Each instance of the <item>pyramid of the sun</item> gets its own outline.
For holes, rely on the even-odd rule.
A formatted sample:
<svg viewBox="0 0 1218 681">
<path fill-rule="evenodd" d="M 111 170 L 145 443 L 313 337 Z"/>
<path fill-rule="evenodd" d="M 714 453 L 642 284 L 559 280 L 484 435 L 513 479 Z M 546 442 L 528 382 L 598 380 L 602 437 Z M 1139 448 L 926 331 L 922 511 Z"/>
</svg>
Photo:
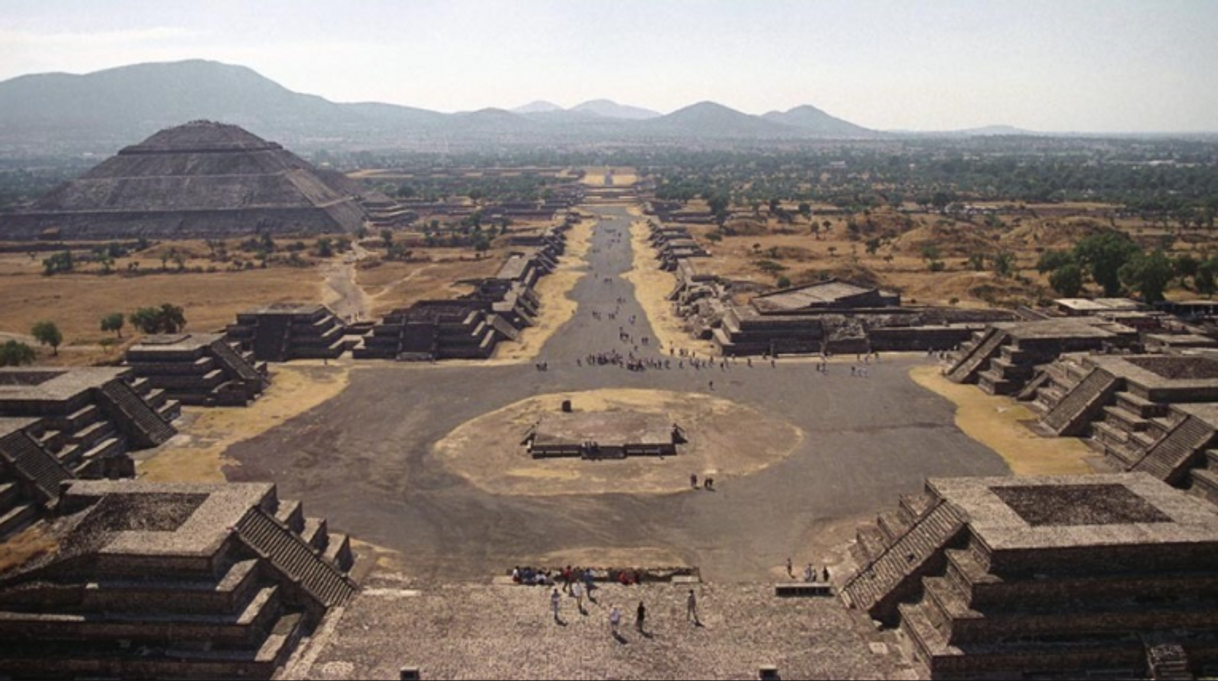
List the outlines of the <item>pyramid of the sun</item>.
<svg viewBox="0 0 1218 681">
<path fill-rule="evenodd" d="M 349 184 L 337 182 L 276 143 L 266 141 L 238 127 L 203 120 L 160 131 L 138 145 L 127 147 L 78 179 L 58 187 L 25 211 L 0 217 L 0 240 L 28 240 L 40 238 L 86 239 L 157 238 L 214 238 L 261 233 L 336 233 L 356 231 L 366 217 Z"/>
</svg>

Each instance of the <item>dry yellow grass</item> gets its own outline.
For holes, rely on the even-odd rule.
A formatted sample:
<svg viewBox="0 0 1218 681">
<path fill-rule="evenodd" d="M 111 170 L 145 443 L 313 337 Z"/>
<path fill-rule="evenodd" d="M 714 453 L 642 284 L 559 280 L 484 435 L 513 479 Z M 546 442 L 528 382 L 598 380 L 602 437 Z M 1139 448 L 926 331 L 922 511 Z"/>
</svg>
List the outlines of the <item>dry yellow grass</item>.
<svg viewBox="0 0 1218 681">
<path fill-rule="evenodd" d="M 206 331 L 220 330 L 234 321 L 238 313 L 250 308 L 277 302 L 321 302 L 322 271 L 317 268 L 278 267 L 240 272 L 161 274 L 133 277 L 77 274 L 46 277 L 33 272 L 0 276 L 0 292 L 6 303 L 0 307 L 0 333 L 27 334 L 37 321 L 53 320 L 64 334 L 63 363 L 76 363 L 112 358 L 114 354 L 104 353 L 97 343 L 113 336 L 100 330 L 100 317 L 111 312 L 131 313 L 137 308 L 171 303 L 184 307 L 189 330 Z M 124 334 L 129 336 L 134 331 L 128 327 Z"/>
<path fill-rule="evenodd" d="M 667 294 L 676 286 L 676 280 L 672 273 L 662 270 L 649 241 L 649 230 L 646 221 L 635 221 L 630 228 L 633 253 L 633 268 L 622 277 L 634 286 L 636 298 L 642 306 L 655 335 L 663 349 L 674 348 L 707 357 L 714 355 L 714 347 L 712 343 L 695 339 L 685 328 L 685 321 L 677 315 L 671 302 L 666 299 Z"/>
<path fill-rule="evenodd" d="M 58 545 L 54 538 L 45 531 L 45 525 L 39 524 L 30 527 L 0 544 L 0 575 L 40 557 L 58 550 Z"/>
<path fill-rule="evenodd" d="M 1047 280 L 1034 269 L 1043 249 L 1069 249 L 1079 238 L 1112 226 L 1101 214 L 1114 209 L 1110 206 L 1073 204 L 1041 207 L 1041 216 L 1002 217 L 1003 226 L 987 226 L 981 218 L 970 222 L 937 215 L 899 215 L 886 208 L 872 213 L 872 224 L 857 238 L 851 240 L 845 217 L 819 214 L 812 217 L 821 227 L 819 239 L 813 235 L 807 220 L 796 217 L 794 224 L 784 224 L 764 213 L 742 215 L 726 225 L 738 234 L 713 241 L 710 235 L 719 231 L 714 225 L 691 225 L 690 230 L 715 258 L 697 261 L 701 270 L 733 280 L 774 287 L 782 276 L 799 285 L 825 275 L 868 281 L 901 292 L 907 302 L 934 305 L 970 307 L 1035 303 L 1040 297 L 1054 297 Z M 1002 250 L 1015 254 L 1019 277 L 1000 278 L 991 271 L 974 272 L 967 258 L 972 253 L 992 254 Z M 1137 220 L 1116 220 L 1116 227 L 1138 239 L 1145 248 L 1157 246 L 1164 230 Z M 926 244 L 938 246 L 946 270 L 932 273 L 921 251 Z M 1172 254 L 1199 253 L 1205 244 L 1176 239 Z M 785 269 L 775 273 L 764 272 L 757 264 L 768 259 Z M 881 237 L 882 243 L 875 254 L 867 253 L 867 240 Z M 691 201 L 688 210 L 707 210 L 703 201 Z M 1195 293 L 1169 291 L 1169 297 Z M 862 226 L 868 218 L 859 215 L 854 218 Z"/>
<path fill-rule="evenodd" d="M 924 366 L 911 369 L 911 378 L 920 385 L 953 402 L 957 405 L 956 425 L 970 437 L 998 453 L 1016 476 L 1062 475 L 1081 475 L 1095 472 L 1087 461 L 1095 456 L 1094 452 L 1079 440 L 1071 438 L 1041 438 L 1024 425 L 1036 417 L 1024 406 L 1007 397 L 990 396 L 973 385 L 952 384 L 936 366 Z"/>
<path fill-rule="evenodd" d="M 326 367 L 297 362 L 291 366 L 279 365 L 272 368 L 272 385 L 259 400 L 244 408 L 185 408 L 190 421 L 180 435 L 152 453 L 151 457 L 138 463 L 138 477 L 149 482 L 224 482 L 223 466 L 233 464 L 223 456 L 232 445 L 255 437 L 334 398 L 349 385 L 349 371 L 347 367 L 333 365 Z"/>
<path fill-rule="evenodd" d="M 617 389 L 541 396 L 527 399 L 463 424 L 434 446 L 434 453 L 447 468 L 489 493 L 534 496 L 626 493 L 631 494 L 675 493 L 688 489 L 690 473 L 722 479 L 747 476 L 764 469 L 792 454 L 804 440 L 804 433 L 795 426 L 736 403 L 706 395 L 646 390 Z M 639 457 L 592 466 L 579 459 L 533 460 L 514 437 L 503 437 L 488 447 L 485 432 L 518 433 L 521 439 L 540 414 L 557 413 L 563 400 L 572 400 L 580 412 L 630 411 L 659 415 L 697 435 L 677 457 Z"/>
<path fill-rule="evenodd" d="M 500 344 L 496 352 L 495 359 L 505 361 L 526 361 L 537 357 L 541 349 L 554 333 L 573 318 L 579 305 L 570 297 L 571 290 L 587 275 L 585 258 L 591 242 L 593 222 L 585 219 L 568 231 L 566 250 L 556 271 L 550 275 L 541 279 L 537 286 L 537 294 L 541 302 L 541 313 L 534 326 L 524 330 L 517 342 Z"/>
</svg>

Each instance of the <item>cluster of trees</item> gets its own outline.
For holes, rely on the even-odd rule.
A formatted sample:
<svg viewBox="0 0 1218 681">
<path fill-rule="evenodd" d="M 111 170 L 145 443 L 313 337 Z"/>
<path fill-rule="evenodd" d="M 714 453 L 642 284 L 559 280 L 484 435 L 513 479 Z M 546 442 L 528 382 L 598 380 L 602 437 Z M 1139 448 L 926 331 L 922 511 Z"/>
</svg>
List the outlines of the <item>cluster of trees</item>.
<svg viewBox="0 0 1218 681">
<path fill-rule="evenodd" d="M 522 174 L 512 176 L 494 175 L 479 177 L 464 177 L 420 176 L 395 185 L 383 185 L 382 190 L 400 200 L 420 200 L 428 202 L 447 201 L 452 198 L 465 197 L 476 203 L 485 202 L 496 203 L 535 202 L 551 198 L 553 194 L 552 185 L 559 183 L 558 178 L 529 174 Z"/>
<path fill-rule="evenodd" d="M 0 346 L 0 367 L 12 367 L 32 364 L 36 357 L 35 350 L 27 344 L 14 340 L 9 340 Z"/>
<path fill-rule="evenodd" d="M 1160 302 L 1171 283 L 1177 279 L 1203 295 L 1212 296 L 1215 291 L 1215 276 L 1218 272 L 1218 259 L 1212 258 L 1202 261 L 1185 254 L 1173 259 L 1161 250 L 1146 252 L 1124 233 L 1109 231 L 1083 238 L 1069 251 L 1053 251 L 1043 254 L 1037 265 L 1038 271 L 1049 276 L 1050 285 L 1060 296 L 1073 297 L 1079 295 L 1089 280 L 1099 286 L 1106 297 L 1116 297 L 1126 290 L 1136 292 L 1148 303 Z"/>
<path fill-rule="evenodd" d="M 101 330 L 115 333 L 120 339 L 128 319 L 133 327 L 146 334 L 168 334 L 180 332 L 186 327 L 187 322 L 183 308 L 166 303 L 158 307 L 139 308 L 128 317 L 119 312 L 111 313 L 102 317 L 100 323 Z M 27 365 L 33 362 L 36 354 L 33 348 L 17 341 L 9 341 L 0 346 L 0 367 Z M 54 321 L 40 321 L 31 328 L 31 336 L 41 345 L 51 347 L 56 357 L 65 336 Z"/>
<path fill-rule="evenodd" d="M 182 307 L 166 303 L 158 307 L 148 307 L 138 309 L 129 316 L 129 321 L 133 327 L 145 334 L 171 334 L 180 332 L 186 327 L 187 321 Z M 113 331 L 121 335 L 122 324 L 121 319 L 121 314 L 115 313 L 102 318 L 103 330 Z M 106 321 L 110 321 L 108 329 Z"/>
</svg>

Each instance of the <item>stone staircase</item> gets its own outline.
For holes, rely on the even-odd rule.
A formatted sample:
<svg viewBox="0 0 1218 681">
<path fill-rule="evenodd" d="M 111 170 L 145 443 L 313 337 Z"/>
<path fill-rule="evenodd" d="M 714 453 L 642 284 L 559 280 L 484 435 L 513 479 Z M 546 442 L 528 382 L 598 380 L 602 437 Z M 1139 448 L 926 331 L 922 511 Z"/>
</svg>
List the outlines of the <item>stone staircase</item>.
<svg viewBox="0 0 1218 681">
<path fill-rule="evenodd" d="M 130 386 L 121 381 L 110 381 L 101 390 L 101 404 L 108 409 L 114 418 L 124 420 L 139 434 L 140 445 L 152 447 L 162 445 L 177 434 L 176 429 L 171 425 Z"/>
<path fill-rule="evenodd" d="M 355 584 L 338 568 L 324 559 L 323 555 L 289 527 L 258 508 L 250 510 L 237 526 L 237 536 L 250 548 L 265 558 L 289 579 L 298 585 L 321 605 L 327 607 L 344 605 L 356 592 Z"/>
<path fill-rule="evenodd" d="M 1119 381 L 1109 373 L 1100 369 L 1093 369 L 1083 380 L 1049 411 L 1041 418 L 1041 424 L 1059 437 L 1083 435 L 1091 421 L 1114 395 L 1119 387 Z"/>
<path fill-rule="evenodd" d="M 1215 440 L 1215 430 L 1202 420 L 1189 416 L 1182 421 L 1147 453 L 1144 458 L 1131 467 L 1131 472 L 1144 472 L 1175 486 L 1180 483 L 1198 454 L 1206 449 Z"/>
<path fill-rule="evenodd" d="M 842 590 L 843 599 L 852 607 L 867 611 L 872 618 L 883 622 L 894 623 L 898 617 L 898 604 L 937 561 L 943 558 L 943 552 L 965 528 L 965 521 L 951 505 L 933 501 L 933 506 L 914 519 L 907 529 L 889 542 L 883 551 L 855 574 Z M 908 520 L 907 514 L 916 510 L 903 503 L 904 508 L 893 515 L 880 516 L 880 530 L 886 534 L 896 531 L 893 525 Z"/>
<path fill-rule="evenodd" d="M 227 342 L 220 340 L 212 343 L 211 348 L 216 357 L 231 371 L 239 376 L 241 380 L 265 387 L 266 379 L 260 372 L 243 357 L 236 352 Z"/>
<path fill-rule="evenodd" d="M 957 383 L 966 383 L 975 382 L 978 376 L 1007 340 L 1007 333 L 995 328 L 990 328 L 985 331 L 964 351 L 959 359 L 947 373 L 949 379 Z"/>
</svg>

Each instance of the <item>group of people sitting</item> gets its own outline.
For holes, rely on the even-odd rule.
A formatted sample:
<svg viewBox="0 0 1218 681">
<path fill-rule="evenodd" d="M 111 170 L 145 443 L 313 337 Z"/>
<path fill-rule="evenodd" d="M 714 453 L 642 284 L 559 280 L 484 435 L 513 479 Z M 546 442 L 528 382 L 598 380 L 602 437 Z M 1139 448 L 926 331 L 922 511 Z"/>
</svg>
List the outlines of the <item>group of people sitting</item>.
<svg viewBox="0 0 1218 681">
<path fill-rule="evenodd" d="M 583 584 L 586 592 L 592 592 L 594 579 L 594 569 L 568 566 L 560 570 L 539 569 L 517 566 L 512 569 L 511 576 L 514 583 L 527 586 L 554 586 L 561 584 L 565 592 L 575 583 Z M 640 584 L 643 579 L 643 572 L 638 569 L 607 569 L 603 575 L 609 580 L 624 586 Z"/>
<path fill-rule="evenodd" d="M 535 569 L 531 567 L 523 567 L 515 566 L 512 571 L 511 576 L 514 583 L 523 585 L 534 586 L 551 586 L 556 583 L 550 570 L 546 569 Z"/>
</svg>

